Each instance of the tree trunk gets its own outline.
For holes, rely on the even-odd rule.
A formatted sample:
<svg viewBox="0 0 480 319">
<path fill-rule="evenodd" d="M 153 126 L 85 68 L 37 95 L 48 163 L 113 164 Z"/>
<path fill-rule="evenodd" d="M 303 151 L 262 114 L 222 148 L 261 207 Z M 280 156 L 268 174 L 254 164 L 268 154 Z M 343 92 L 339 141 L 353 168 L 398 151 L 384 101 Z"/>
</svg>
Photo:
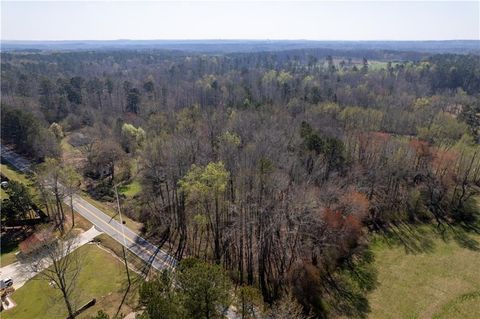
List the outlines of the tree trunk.
<svg viewBox="0 0 480 319">
<path fill-rule="evenodd" d="M 74 311 L 71 304 L 65 289 L 63 286 L 61 290 L 62 292 L 62 296 L 64 300 L 65 304 L 67 308 L 68 314 L 68 319 L 74 319 L 75 317 Z"/>
<path fill-rule="evenodd" d="M 70 201 L 71 209 L 72 225 L 72 229 L 74 228 L 75 224 L 74 215 L 73 200 L 73 194 L 74 193 L 70 194 Z"/>
</svg>

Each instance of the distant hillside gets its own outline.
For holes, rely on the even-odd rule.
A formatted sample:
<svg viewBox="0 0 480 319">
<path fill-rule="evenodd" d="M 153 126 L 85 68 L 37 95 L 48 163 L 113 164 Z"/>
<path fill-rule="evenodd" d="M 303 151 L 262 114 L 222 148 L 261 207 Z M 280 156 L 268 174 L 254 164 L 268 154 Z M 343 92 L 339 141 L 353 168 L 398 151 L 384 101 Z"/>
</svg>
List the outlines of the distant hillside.
<svg viewBox="0 0 480 319">
<path fill-rule="evenodd" d="M 161 49 L 200 52 L 250 52 L 273 51 L 303 49 L 362 50 L 379 50 L 410 51 L 430 53 L 471 53 L 480 54 L 480 40 L 424 41 L 318 41 L 296 40 L 127 40 L 95 41 L 87 40 L 85 41 L 1 41 L 1 51 L 48 50 L 68 51 L 77 50 L 100 50 L 123 49 L 130 50 L 153 49 Z"/>
</svg>

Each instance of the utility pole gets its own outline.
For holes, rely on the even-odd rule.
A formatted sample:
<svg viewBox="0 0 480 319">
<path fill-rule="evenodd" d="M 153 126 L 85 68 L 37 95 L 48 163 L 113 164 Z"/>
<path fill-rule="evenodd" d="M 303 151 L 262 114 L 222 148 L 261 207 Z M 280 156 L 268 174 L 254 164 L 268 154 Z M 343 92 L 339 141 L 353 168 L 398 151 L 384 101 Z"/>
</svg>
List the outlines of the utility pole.
<svg viewBox="0 0 480 319">
<path fill-rule="evenodd" d="M 124 245 L 122 245 L 123 256 L 126 270 L 128 282 L 128 285 L 124 295 L 115 315 L 114 318 L 118 318 L 119 313 L 128 293 L 131 286 L 131 280 L 128 266 L 127 261 L 126 251 L 125 248 L 127 244 L 126 243 L 126 239 L 124 229 L 124 225 L 122 216 L 120 206 L 119 198 L 117 188 L 117 184 L 115 184 L 114 187 L 116 197 L 117 205 L 117 214 L 119 215 L 122 232 L 123 237 Z"/>
</svg>

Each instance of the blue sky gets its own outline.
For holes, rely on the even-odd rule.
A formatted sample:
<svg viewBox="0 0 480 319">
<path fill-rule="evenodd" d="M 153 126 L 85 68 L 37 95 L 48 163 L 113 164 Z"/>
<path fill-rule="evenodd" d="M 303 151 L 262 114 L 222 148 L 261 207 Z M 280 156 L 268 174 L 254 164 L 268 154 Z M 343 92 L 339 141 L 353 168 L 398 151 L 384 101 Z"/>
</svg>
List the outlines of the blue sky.
<svg viewBox="0 0 480 319">
<path fill-rule="evenodd" d="M 123 39 L 299 39 L 322 40 L 423 40 L 480 39 L 479 1 L 464 2 L 458 1 L 426 2 L 386 1 L 376 2 L 356 1 L 352 2 L 340 1 L 320 1 L 312 2 L 292 1 L 242 2 L 228 1 L 204 2 L 200 1 L 188 2 L 98 2 L 76 1 L 48 2 L 33 1 L 35 2 L 1 1 L 1 35 L 3 40 L 100 40 Z"/>
</svg>

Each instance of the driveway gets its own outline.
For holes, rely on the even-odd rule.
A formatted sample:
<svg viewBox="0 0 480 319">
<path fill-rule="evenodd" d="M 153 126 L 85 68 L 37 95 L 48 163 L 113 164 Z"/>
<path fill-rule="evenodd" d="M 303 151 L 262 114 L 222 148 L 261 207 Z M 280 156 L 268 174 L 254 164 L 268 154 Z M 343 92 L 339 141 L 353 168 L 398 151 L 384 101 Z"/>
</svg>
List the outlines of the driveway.
<svg viewBox="0 0 480 319">
<path fill-rule="evenodd" d="M 172 269 L 176 267 L 177 263 L 176 259 L 140 236 L 126 226 L 121 224 L 78 195 L 73 195 L 73 209 L 88 220 L 103 232 L 125 247 L 141 259 L 148 265 L 157 270 L 162 270 L 168 268 Z M 0 144 L 1 153 L 1 157 L 19 170 L 25 172 L 31 172 L 30 164 L 28 160 L 13 151 L 10 147 Z M 64 202 L 69 206 L 70 200 L 65 197 Z"/>
<path fill-rule="evenodd" d="M 13 286 L 16 290 L 17 289 L 23 286 L 27 281 L 39 273 L 34 271 L 27 264 L 19 261 L 1 268 L 0 269 L 0 279 L 12 278 L 14 283 Z M 94 238 L 102 233 L 93 226 L 89 230 L 78 235 L 74 244 L 74 250 L 93 240 Z M 42 270 L 50 265 L 47 263 L 42 263 Z"/>
</svg>

